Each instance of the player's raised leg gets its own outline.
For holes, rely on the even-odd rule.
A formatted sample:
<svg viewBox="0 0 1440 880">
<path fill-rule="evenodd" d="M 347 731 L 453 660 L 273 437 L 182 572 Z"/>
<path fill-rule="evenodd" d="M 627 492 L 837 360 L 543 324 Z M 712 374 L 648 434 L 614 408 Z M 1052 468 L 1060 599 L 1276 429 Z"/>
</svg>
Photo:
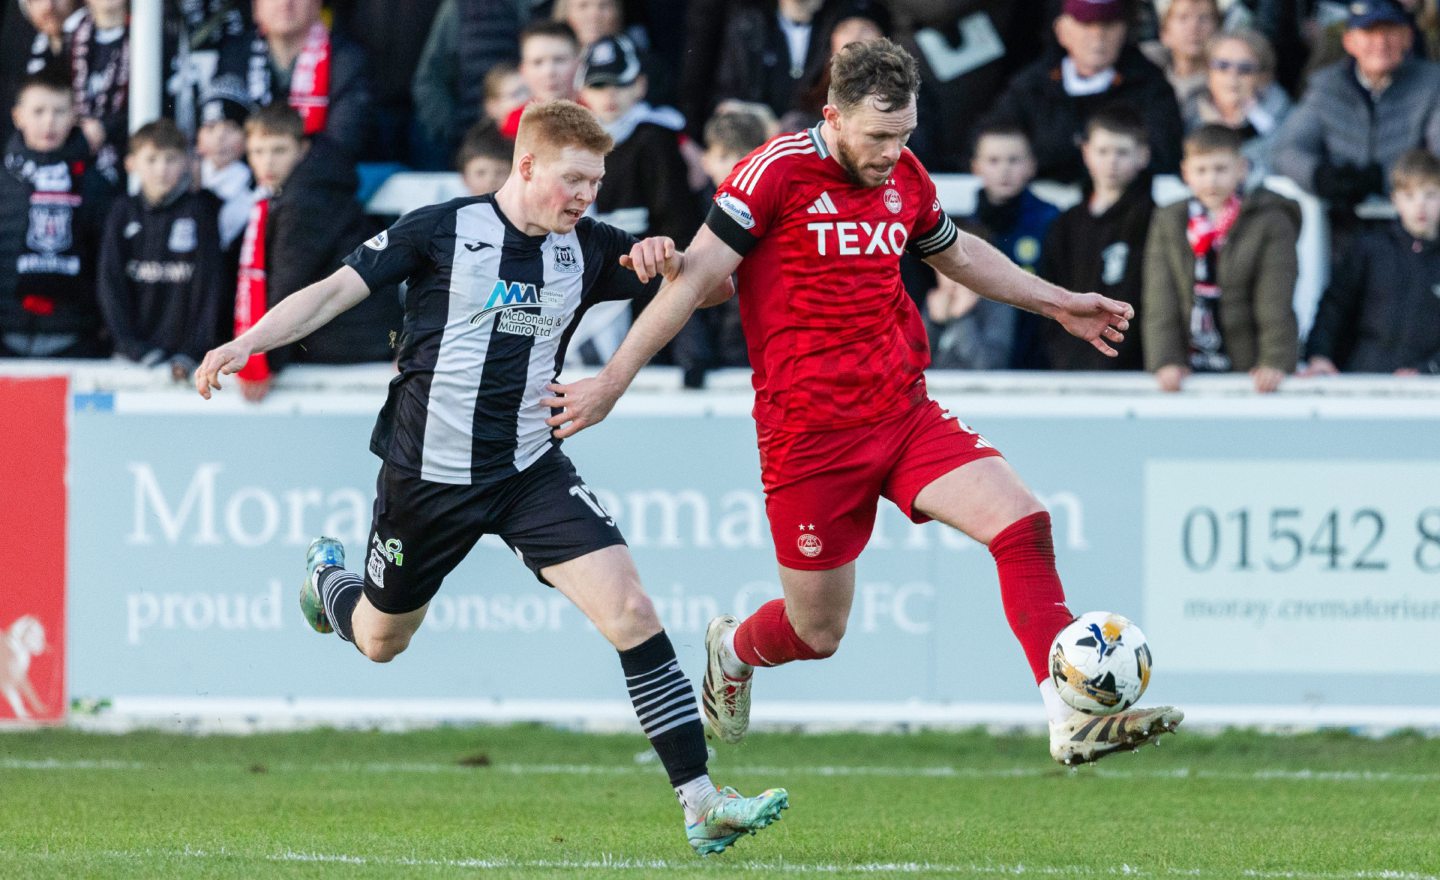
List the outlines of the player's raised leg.
<svg viewBox="0 0 1440 880">
<path fill-rule="evenodd" d="M 1172 707 L 1133 709 L 1102 719 L 1080 713 L 1062 702 L 1049 678 L 1049 650 L 1056 634 L 1072 619 L 1056 567 L 1049 514 L 1003 458 L 993 456 L 977 459 L 952 470 L 926 485 L 914 498 L 913 510 L 952 526 L 988 546 L 996 562 L 1005 614 L 1037 681 L 1049 718 L 1052 758 L 1067 765 L 1093 761 L 1117 751 L 1128 750 L 1174 730 L 1184 715 Z"/>
<path fill-rule="evenodd" d="M 674 649 L 641 585 L 632 559 L 625 545 L 612 545 L 542 569 L 541 575 L 571 600 L 617 650 L 626 684 L 640 724 L 666 770 L 685 815 L 687 840 L 700 856 L 722 851 L 745 834 L 752 834 L 778 820 L 789 802 L 785 789 L 771 789 L 746 799 L 730 788 L 718 789 L 708 776 L 708 756 L 693 690 L 680 668 Z"/>
<path fill-rule="evenodd" d="M 403 651 L 423 620 L 428 604 L 400 614 L 388 613 L 374 607 L 363 594 L 364 582 L 361 576 L 344 568 L 345 557 L 343 544 L 335 538 L 321 536 L 313 540 L 307 553 L 307 573 L 300 592 L 300 605 L 307 622 L 319 633 L 335 631 L 343 641 L 352 642 L 363 655 L 377 662 L 387 662 Z"/>
</svg>

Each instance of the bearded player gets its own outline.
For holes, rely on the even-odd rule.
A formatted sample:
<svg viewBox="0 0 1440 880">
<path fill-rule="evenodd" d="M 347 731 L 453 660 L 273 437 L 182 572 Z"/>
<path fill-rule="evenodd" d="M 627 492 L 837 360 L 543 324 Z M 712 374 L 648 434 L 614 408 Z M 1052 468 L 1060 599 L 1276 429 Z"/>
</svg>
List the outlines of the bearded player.
<svg viewBox="0 0 1440 880">
<path fill-rule="evenodd" d="M 899 260 L 909 249 L 939 272 L 993 300 L 1042 314 L 1111 357 L 1135 313 L 1130 305 L 1092 293 L 1075 294 L 1024 272 L 982 240 L 958 230 L 941 209 L 933 181 L 905 144 L 916 125 L 917 66 L 913 58 L 895 43 L 882 39 L 845 46 L 832 60 L 828 103 L 816 128 L 776 137 L 742 161 L 718 190 L 706 222 L 686 251 L 683 265 L 636 322 L 610 363 L 595 378 L 551 386 L 554 396 L 541 402 L 562 409 L 548 420 L 562 439 L 602 420 L 645 362 L 677 333 L 703 296 L 737 269 L 743 327 L 754 369 L 755 414 L 766 503 L 784 597 L 765 604 L 742 622 L 726 615 L 711 622 L 705 639 L 709 661 L 701 699 L 711 732 L 733 744 L 747 732 L 753 668 L 830 657 L 840 645 L 853 601 L 856 559 L 870 536 L 879 497 L 888 498 L 916 523 L 937 519 L 988 546 L 997 563 L 1004 610 L 1039 686 L 1049 721 L 1052 758 L 1064 764 L 1084 763 L 1143 744 L 1175 729 L 1184 713 L 1170 707 L 1134 709 L 1102 719 L 1076 712 L 1061 700 L 1047 674 L 1052 638 L 1072 619 L 1055 566 L 1050 515 L 995 448 L 928 397 L 923 373 L 930 358 L 922 319 L 900 283 Z"/>
</svg>

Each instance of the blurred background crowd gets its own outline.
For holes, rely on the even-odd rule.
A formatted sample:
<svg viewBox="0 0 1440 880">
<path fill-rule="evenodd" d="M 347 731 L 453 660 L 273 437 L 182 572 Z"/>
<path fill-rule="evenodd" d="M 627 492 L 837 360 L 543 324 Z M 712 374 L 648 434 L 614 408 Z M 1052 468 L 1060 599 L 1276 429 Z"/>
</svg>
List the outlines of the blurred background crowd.
<svg viewBox="0 0 1440 880">
<path fill-rule="evenodd" d="M 119 358 L 155 367 L 184 382 L 204 351 L 255 322 L 270 305 L 339 267 L 341 257 L 395 218 L 372 198 L 393 176 L 422 171 L 452 175 L 454 193 L 491 193 L 508 175 L 517 120 L 527 102 L 569 97 L 586 105 L 617 141 L 593 214 L 632 233 L 689 241 L 730 168 L 770 137 L 820 121 L 831 53 L 851 41 L 890 37 L 916 56 L 923 79 L 912 149 L 934 175 L 961 175 L 975 198 L 955 218 L 1028 269 L 1071 289 L 1098 291 L 1133 303 L 1139 313 L 1120 358 L 1105 359 L 1055 326 L 990 301 L 906 258 L 904 282 L 929 326 L 936 368 L 1151 371 L 1162 390 L 1178 390 L 1193 372 L 1249 372 L 1258 392 L 1274 391 L 1288 375 L 1440 373 L 1440 19 L 1436 0 L 552 0 L 333 0 L 165 0 L 162 42 L 163 117 L 131 126 L 131 5 L 124 0 L 13 0 L 0 17 L 0 100 L 13 109 L 0 123 L 0 357 Z M 401 332 L 401 292 L 387 292 L 271 359 L 267 374 L 246 380 L 246 397 L 259 401 L 287 364 L 387 361 Z M 700 313 L 660 357 L 700 388 L 708 371 L 748 363 L 734 303 Z M 573 363 L 602 364 L 643 303 L 592 311 L 571 344 Z M 1323 229 L 1323 297 L 1297 301 L 1298 242 L 1307 223 Z M 1307 217 L 1296 200 L 1321 206 Z"/>
</svg>

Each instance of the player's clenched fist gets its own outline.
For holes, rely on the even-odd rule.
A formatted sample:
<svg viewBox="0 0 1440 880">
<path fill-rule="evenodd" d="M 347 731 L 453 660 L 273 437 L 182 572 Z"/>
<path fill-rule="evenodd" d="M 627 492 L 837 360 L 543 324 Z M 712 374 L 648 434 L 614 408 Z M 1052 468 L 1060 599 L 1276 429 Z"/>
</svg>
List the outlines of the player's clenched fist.
<svg viewBox="0 0 1440 880">
<path fill-rule="evenodd" d="M 634 271 L 641 283 L 647 282 L 653 277 L 662 276 L 667 280 L 672 280 L 680 273 L 683 262 L 683 256 L 677 249 L 673 240 L 662 235 L 641 240 L 633 246 L 628 256 L 622 255 L 620 259 L 621 266 Z"/>
<path fill-rule="evenodd" d="M 250 347 L 238 340 L 234 340 L 208 352 L 195 372 L 195 382 L 198 393 L 207 400 L 211 398 L 211 389 L 221 389 L 219 378 L 221 374 L 229 375 L 238 372 L 248 361 L 252 353 Z"/>
</svg>

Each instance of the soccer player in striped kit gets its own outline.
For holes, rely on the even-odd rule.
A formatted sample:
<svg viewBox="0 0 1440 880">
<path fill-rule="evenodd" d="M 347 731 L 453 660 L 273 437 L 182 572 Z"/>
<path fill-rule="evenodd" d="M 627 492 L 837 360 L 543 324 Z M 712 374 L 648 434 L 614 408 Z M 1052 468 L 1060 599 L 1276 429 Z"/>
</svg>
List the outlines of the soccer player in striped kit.
<svg viewBox="0 0 1440 880">
<path fill-rule="evenodd" d="M 603 419 L 642 365 L 683 326 L 704 293 L 738 270 L 741 319 L 751 356 L 762 477 L 784 598 L 767 603 L 742 622 L 726 615 L 711 622 L 706 638 L 709 660 L 701 699 L 709 726 L 723 741 L 738 742 L 748 727 L 753 668 L 832 656 L 843 637 L 854 595 L 855 561 L 870 536 L 879 497 L 889 498 L 916 523 L 936 519 L 987 545 L 997 564 L 1005 613 L 1036 679 L 1049 720 L 1052 758 L 1068 766 L 1136 747 L 1174 729 L 1184 714 L 1172 708 L 1134 709 L 1100 720 L 1066 706 L 1049 680 L 1048 655 L 1054 636 L 1072 619 L 1055 566 L 1049 514 L 996 449 L 928 396 L 923 375 L 930 358 L 923 321 L 901 285 L 898 262 L 906 249 L 927 260 L 936 271 L 986 296 L 1057 320 L 1067 331 L 1113 357 L 1135 312 L 1130 305 L 1092 293 L 1075 294 L 1026 273 L 982 240 L 959 231 L 941 209 L 933 181 L 904 143 L 916 126 L 917 62 L 893 41 L 881 39 L 848 44 L 831 61 L 831 84 L 823 120 L 813 129 L 778 136 L 744 159 L 718 189 L 705 226 L 695 235 L 678 278 L 667 281 L 605 368 L 595 378 L 558 386 L 546 403 L 564 410 L 549 420 L 563 438 Z"/>
<path fill-rule="evenodd" d="M 388 662 L 407 647 L 441 582 L 486 532 L 499 535 L 538 579 L 568 597 L 616 648 L 638 718 L 667 771 L 685 813 L 688 841 L 701 856 L 718 851 L 778 819 L 788 802 L 784 788 L 747 798 L 710 782 L 703 730 L 693 690 L 682 672 L 618 529 L 558 446 L 541 401 L 560 370 L 571 332 L 587 308 L 597 302 L 652 294 L 660 276 L 674 277 L 685 263 L 669 238 L 645 240 L 582 216 L 594 200 L 613 141 L 588 111 L 570 101 L 533 104 L 522 117 L 511 176 L 498 192 L 418 209 L 356 249 L 333 275 L 282 300 L 242 336 L 208 353 L 196 374 L 197 391 L 206 398 L 255 354 L 297 341 L 378 289 L 409 279 L 396 376 L 372 436 L 371 449 L 383 459 L 363 575 L 344 569 L 344 548 L 334 538 L 318 537 L 310 547 L 300 606 L 317 632 L 335 631 L 373 661 Z M 704 303 L 721 303 L 734 293 L 729 279 L 720 279 Z"/>
</svg>

